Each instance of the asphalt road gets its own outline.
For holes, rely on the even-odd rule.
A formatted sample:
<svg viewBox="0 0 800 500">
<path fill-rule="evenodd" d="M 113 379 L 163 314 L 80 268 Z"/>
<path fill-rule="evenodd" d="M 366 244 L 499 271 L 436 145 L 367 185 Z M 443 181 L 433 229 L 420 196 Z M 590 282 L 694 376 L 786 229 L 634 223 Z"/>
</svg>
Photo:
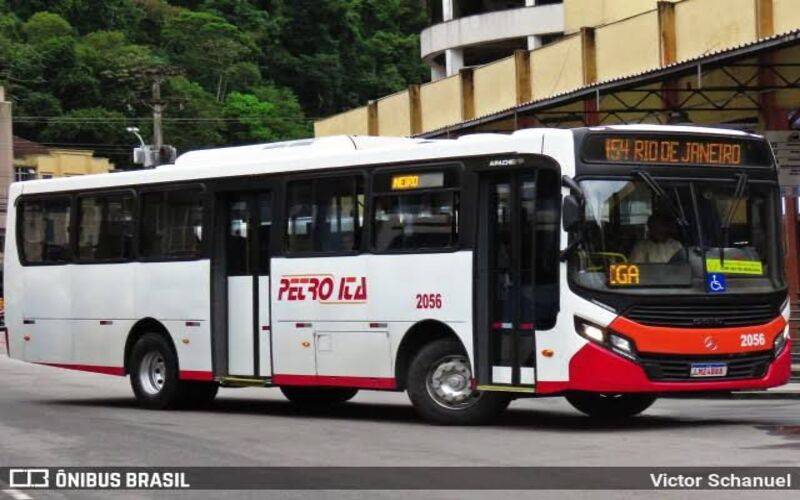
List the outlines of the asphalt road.
<svg viewBox="0 0 800 500">
<path fill-rule="evenodd" d="M 24 465 L 69 466 L 453 466 L 619 465 L 638 466 L 800 466 L 800 400 L 660 400 L 642 416 L 626 423 L 598 425 L 577 412 L 561 399 L 517 400 L 492 427 L 446 428 L 429 425 L 417 418 L 404 394 L 362 392 L 350 403 L 323 415 L 297 411 L 276 389 L 223 389 L 212 409 L 200 411 L 162 412 L 141 410 L 134 403 L 127 379 L 26 364 L 0 356 L 0 468 Z M 407 493 L 395 492 L 326 492 L 324 497 L 355 498 L 465 498 L 464 492 Z M 25 492 L 33 498 L 84 498 L 88 493 Z M 155 494 L 106 492 L 94 498 L 164 497 L 164 492 Z M 168 495 L 176 498 L 221 497 L 217 494 L 183 492 Z M 302 492 L 269 492 L 270 498 L 306 498 Z M 547 494 L 568 498 L 582 497 L 572 492 Z M 236 496 L 260 498 L 262 493 L 241 493 Z M 641 497 L 641 493 L 631 492 L 614 498 Z M 653 498 L 670 498 L 660 491 Z M 495 497 L 482 492 L 474 498 Z M 0 500 L 12 497 L 0 491 Z M 720 492 L 720 499 L 731 495 Z"/>
</svg>

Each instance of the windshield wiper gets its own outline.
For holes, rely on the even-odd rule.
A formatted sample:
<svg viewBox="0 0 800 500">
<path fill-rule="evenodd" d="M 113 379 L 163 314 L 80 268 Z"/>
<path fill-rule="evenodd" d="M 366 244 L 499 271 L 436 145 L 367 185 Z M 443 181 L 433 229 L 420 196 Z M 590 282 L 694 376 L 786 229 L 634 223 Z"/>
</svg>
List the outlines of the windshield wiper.
<svg viewBox="0 0 800 500">
<path fill-rule="evenodd" d="M 724 267 L 724 250 L 729 245 L 730 231 L 730 227 L 734 215 L 737 209 L 739 204 L 744 197 L 748 182 L 748 177 L 746 173 L 737 174 L 738 179 L 732 202 L 724 219 L 721 226 L 722 236 L 719 249 L 720 259 L 720 268 Z"/>
<path fill-rule="evenodd" d="M 677 205 L 658 182 L 647 172 L 638 169 L 635 173 L 648 187 L 654 194 L 656 198 L 664 203 L 672 214 L 681 232 L 681 237 L 688 256 L 689 234 L 689 223 L 685 215 L 681 201 L 676 191 L 676 197 L 679 204 Z"/>
</svg>

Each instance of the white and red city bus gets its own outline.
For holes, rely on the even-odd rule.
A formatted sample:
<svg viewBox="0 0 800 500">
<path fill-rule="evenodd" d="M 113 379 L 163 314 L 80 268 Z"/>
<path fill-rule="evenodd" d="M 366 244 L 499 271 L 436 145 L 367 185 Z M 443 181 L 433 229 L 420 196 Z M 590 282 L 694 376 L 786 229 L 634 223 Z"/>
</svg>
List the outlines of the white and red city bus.
<svg viewBox="0 0 800 500">
<path fill-rule="evenodd" d="M 681 391 L 695 393 L 769 388 L 788 382 L 790 370 L 787 292 L 783 277 L 776 164 L 764 138 L 736 131 L 688 127 L 620 126 L 564 130 L 540 129 L 439 140 L 342 137 L 192 152 L 170 165 L 148 170 L 16 183 L 11 186 L 5 255 L 6 320 L 9 356 L 29 362 L 123 376 L 128 374 L 138 401 L 148 409 L 210 402 L 222 386 L 277 386 L 296 404 L 323 406 L 346 401 L 361 389 L 406 391 L 419 414 L 437 423 L 484 423 L 518 397 L 564 396 L 582 412 L 597 416 L 630 416 L 645 410 L 659 394 Z"/>
</svg>

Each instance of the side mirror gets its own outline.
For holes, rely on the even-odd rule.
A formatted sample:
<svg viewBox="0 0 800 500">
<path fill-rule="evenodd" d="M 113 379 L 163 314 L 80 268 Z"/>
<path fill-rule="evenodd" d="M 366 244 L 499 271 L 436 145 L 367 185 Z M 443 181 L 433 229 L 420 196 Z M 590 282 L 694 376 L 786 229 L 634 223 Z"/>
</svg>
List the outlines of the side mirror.
<svg viewBox="0 0 800 500">
<path fill-rule="evenodd" d="M 577 196 L 572 194 L 567 196 L 563 199 L 562 207 L 563 227 L 566 232 L 573 232 L 581 225 L 584 220 L 584 207 L 581 199 Z"/>
</svg>

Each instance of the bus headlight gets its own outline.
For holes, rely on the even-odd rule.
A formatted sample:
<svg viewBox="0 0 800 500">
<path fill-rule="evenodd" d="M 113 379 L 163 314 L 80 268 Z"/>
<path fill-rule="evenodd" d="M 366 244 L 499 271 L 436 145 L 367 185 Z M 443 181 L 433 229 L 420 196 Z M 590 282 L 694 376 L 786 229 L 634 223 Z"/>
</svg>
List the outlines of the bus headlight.
<svg viewBox="0 0 800 500">
<path fill-rule="evenodd" d="M 787 324 L 782 333 L 775 338 L 774 345 L 774 356 L 777 357 L 783 350 L 787 344 L 789 339 L 790 333 L 789 325 Z"/>
<path fill-rule="evenodd" d="M 590 341 L 600 345 L 614 352 L 630 359 L 635 359 L 635 354 L 634 345 L 632 341 L 614 332 L 575 316 L 575 327 L 578 334 Z"/>
</svg>

